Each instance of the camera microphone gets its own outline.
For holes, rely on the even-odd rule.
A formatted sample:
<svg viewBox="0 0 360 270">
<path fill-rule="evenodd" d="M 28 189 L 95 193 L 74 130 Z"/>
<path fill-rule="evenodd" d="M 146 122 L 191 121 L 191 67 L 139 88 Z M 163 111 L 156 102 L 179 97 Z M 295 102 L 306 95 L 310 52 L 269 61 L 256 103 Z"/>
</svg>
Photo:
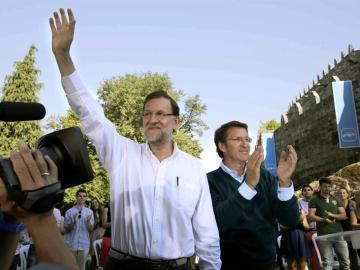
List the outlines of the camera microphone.
<svg viewBox="0 0 360 270">
<path fill-rule="evenodd" d="M 43 119 L 46 113 L 45 107 L 42 104 L 38 103 L 15 102 L 10 102 L 6 101 L 7 102 L 0 102 L 0 121 L 10 122 L 17 121 L 24 121 L 39 120 Z"/>
</svg>

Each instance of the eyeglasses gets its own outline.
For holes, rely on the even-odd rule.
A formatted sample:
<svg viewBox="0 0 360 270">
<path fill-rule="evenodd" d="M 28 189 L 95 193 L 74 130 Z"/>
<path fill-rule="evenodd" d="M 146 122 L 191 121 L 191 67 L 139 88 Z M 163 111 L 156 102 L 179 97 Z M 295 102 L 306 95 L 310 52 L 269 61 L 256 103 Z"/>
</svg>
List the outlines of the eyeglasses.
<svg viewBox="0 0 360 270">
<path fill-rule="evenodd" d="M 150 112 L 146 111 L 145 113 L 144 111 L 143 117 L 146 121 L 147 120 L 151 119 L 154 114 L 155 118 L 155 119 L 159 120 L 163 120 L 168 116 L 175 116 L 176 114 L 171 113 L 167 113 L 160 111 L 154 112 Z"/>
<path fill-rule="evenodd" d="M 230 137 L 225 140 L 232 141 L 233 141 L 237 143 L 243 142 L 247 143 L 251 143 L 252 142 L 252 138 L 248 137 Z"/>
</svg>

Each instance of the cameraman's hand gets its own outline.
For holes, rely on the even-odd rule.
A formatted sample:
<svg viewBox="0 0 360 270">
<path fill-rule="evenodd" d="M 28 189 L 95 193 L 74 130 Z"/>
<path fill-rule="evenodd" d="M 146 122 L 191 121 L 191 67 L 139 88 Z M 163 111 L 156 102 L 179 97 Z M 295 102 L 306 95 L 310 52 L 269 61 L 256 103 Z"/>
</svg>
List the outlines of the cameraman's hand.
<svg viewBox="0 0 360 270">
<path fill-rule="evenodd" d="M 10 159 L 12 163 L 14 171 L 18 178 L 21 186 L 21 190 L 24 191 L 34 190 L 57 182 L 57 168 L 54 162 L 47 156 L 44 157 L 38 150 L 31 151 L 28 147 L 25 142 L 19 142 L 18 147 L 19 151 L 13 150 L 10 154 Z M 41 214 L 35 214 L 25 210 L 20 207 L 13 201 L 9 201 L 7 198 L 7 191 L 2 179 L 0 177 L 0 211 L 7 212 L 9 213 L 18 219 L 24 221 L 33 216 L 38 216 Z"/>
</svg>

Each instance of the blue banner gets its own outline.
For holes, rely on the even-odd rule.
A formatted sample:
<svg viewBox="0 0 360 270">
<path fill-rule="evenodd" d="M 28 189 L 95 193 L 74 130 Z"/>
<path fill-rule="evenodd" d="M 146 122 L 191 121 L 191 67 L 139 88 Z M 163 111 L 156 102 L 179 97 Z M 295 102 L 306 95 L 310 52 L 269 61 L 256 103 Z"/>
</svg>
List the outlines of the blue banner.
<svg viewBox="0 0 360 270">
<path fill-rule="evenodd" d="M 267 170 L 273 175 L 276 176 L 277 174 L 277 168 L 276 157 L 275 144 L 274 140 L 273 133 L 262 133 L 262 143 L 264 150 L 264 165 Z"/>
<path fill-rule="evenodd" d="M 339 141 L 339 148 L 351 148 L 360 147 L 360 140 L 357 119 L 355 104 L 353 94 L 352 85 L 352 81 L 335 81 L 337 82 L 332 82 L 332 86 L 334 101 L 338 133 Z"/>
</svg>

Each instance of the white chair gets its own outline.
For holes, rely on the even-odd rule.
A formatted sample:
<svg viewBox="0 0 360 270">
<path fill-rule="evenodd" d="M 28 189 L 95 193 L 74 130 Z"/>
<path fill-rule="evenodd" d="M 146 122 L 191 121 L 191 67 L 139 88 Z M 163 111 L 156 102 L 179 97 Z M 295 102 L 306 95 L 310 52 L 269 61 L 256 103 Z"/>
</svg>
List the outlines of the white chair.
<svg viewBox="0 0 360 270">
<path fill-rule="evenodd" d="M 19 252 L 20 262 L 20 266 L 16 269 L 22 270 L 26 270 L 27 268 L 27 258 L 28 252 L 30 245 L 22 245 Z"/>
<path fill-rule="evenodd" d="M 103 269 L 100 265 L 100 253 L 102 241 L 102 239 L 98 239 L 98 240 L 93 241 L 93 248 L 96 260 L 96 269 L 102 270 Z"/>
</svg>

